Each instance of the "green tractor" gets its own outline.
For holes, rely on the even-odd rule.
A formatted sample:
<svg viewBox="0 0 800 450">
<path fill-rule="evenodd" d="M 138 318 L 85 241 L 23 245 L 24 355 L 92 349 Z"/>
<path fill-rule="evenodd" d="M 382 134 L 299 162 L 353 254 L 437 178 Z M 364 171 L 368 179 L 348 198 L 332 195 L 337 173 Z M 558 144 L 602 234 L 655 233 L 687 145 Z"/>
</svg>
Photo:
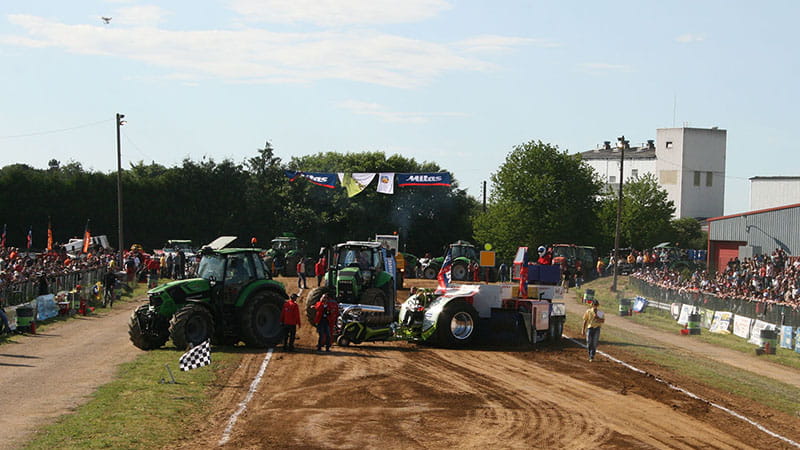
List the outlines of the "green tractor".
<svg viewBox="0 0 800 450">
<path fill-rule="evenodd" d="M 365 314 L 366 322 L 372 325 L 391 323 L 394 319 L 396 288 L 394 279 L 396 270 L 394 253 L 377 242 L 348 241 L 337 245 L 332 249 L 332 257 L 328 257 L 329 265 L 325 278 L 325 286 L 316 288 L 310 292 L 306 300 L 306 311 L 309 321 L 313 321 L 316 312 L 313 307 L 325 292 L 335 297 L 336 301 L 342 304 L 352 304 L 373 305 L 383 307 L 383 313 L 373 312 Z"/>
<path fill-rule="evenodd" d="M 280 314 L 287 295 L 282 283 L 273 280 L 259 255 L 260 249 L 248 248 L 226 248 L 236 237 L 221 237 L 203 249 L 197 278 L 175 281 L 161 285 L 148 291 L 149 301 L 134 311 L 129 322 L 129 336 L 135 346 L 144 350 L 156 349 L 162 346 L 171 338 L 175 347 L 181 349 L 198 344 L 210 338 L 216 344 L 233 345 L 243 340 L 248 346 L 264 348 L 276 344 L 281 336 Z"/>
<path fill-rule="evenodd" d="M 468 280 L 470 266 L 477 266 L 479 263 L 479 255 L 474 245 L 467 241 L 459 240 L 456 243 L 450 244 L 449 248 L 451 252 L 452 264 L 451 272 L 453 281 L 464 281 Z M 427 279 L 436 279 L 444 261 L 444 256 L 433 258 L 424 262 L 421 268 L 423 277 Z"/>
<path fill-rule="evenodd" d="M 285 232 L 271 241 L 271 247 L 266 253 L 265 261 L 274 274 L 290 277 L 297 276 L 296 266 L 300 259 L 304 256 L 305 246 L 305 242 L 299 239 L 292 233 Z M 306 275 L 313 275 L 313 268 L 306 267 Z"/>
</svg>

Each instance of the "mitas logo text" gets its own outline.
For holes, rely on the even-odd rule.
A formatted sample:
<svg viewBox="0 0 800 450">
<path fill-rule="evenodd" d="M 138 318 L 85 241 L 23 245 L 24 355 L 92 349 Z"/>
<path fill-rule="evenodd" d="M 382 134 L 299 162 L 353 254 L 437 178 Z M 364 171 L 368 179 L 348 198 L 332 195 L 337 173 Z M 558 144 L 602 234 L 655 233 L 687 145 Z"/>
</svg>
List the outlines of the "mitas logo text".
<svg viewBox="0 0 800 450">
<path fill-rule="evenodd" d="M 407 180 L 409 182 L 439 182 L 443 180 L 442 176 L 417 175 L 410 175 Z"/>
<path fill-rule="evenodd" d="M 306 178 L 316 182 L 324 183 L 328 182 L 328 177 L 318 176 L 308 175 L 307 173 Z"/>
</svg>

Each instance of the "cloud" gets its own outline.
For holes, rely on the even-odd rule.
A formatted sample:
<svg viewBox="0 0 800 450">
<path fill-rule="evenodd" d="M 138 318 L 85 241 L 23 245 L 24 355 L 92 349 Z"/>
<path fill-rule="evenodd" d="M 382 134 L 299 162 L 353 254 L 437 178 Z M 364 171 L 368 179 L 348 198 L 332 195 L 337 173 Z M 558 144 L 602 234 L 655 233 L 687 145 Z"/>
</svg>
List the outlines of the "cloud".
<svg viewBox="0 0 800 450">
<path fill-rule="evenodd" d="M 580 67 L 587 71 L 599 73 L 602 72 L 628 72 L 632 71 L 631 66 L 627 65 L 604 63 L 585 63 L 580 65 Z"/>
<path fill-rule="evenodd" d="M 447 1 L 442 0 L 291 0 L 230 0 L 230 7 L 236 12 L 246 17 L 248 21 L 275 23 L 308 23 L 320 26 L 338 26 L 360 24 L 382 24 L 416 22 L 430 18 L 452 7 Z"/>
<path fill-rule="evenodd" d="M 432 113 L 410 112 L 399 112 L 387 110 L 383 105 L 355 100 L 347 100 L 340 103 L 338 106 L 355 114 L 362 115 L 375 116 L 385 122 L 396 123 L 410 123 L 419 124 L 429 122 L 431 118 L 444 117 L 466 117 L 467 115 L 463 113 L 451 112 L 436 112 Z"/>
<path fill-rule="evenodd" d="M 306 83 L 322 80 L 345 80 L 401 88 L 410 88 L 425 85 L 450 71 L 489 71 L 497 69 L 496 65 L 477 57 L 462 43 L 440 43 L 403 37 L 372 30 L 330 30 L 308 33 L 275 32 L 247 27 L 233 30 L 174 31 L 148 26 L 118 26 L 69 24 L 31 15 L 8 15 L 8 21 L 24 30 L 23 36 L 0 36 L 0 43 L 25 47 L 51 47 L 75 54 L 111 56 L 139 61 L 165 70 L 164 78 L 179 77 L 185 81 L 220 80 L 233 83 Z M 486 51 L 490 49 L 509 49 L 528 43 L 527 39 L 493 36 L 491 45 L 480 46 Z M 136 10 L 139 23 L 161 20 L 167 13 L 157 8 Z"/>
<path fill-rule="evenodd" d="M 467 52 L 487 52 L 496 53 L 508 51 L 519 46 L 533 46 L 547 48 L 558 47 L 562 44 L 545 39 L 541 39 L 501 36 L 495 35 L 481 35 L 459 41 L 455 44 L 463 50 Z"/>
<path fill-rule="evenodd" d="M 706 34 L 699 34 L 687 33 L 677 37 L 674 39 L 676 42 L 686 44 L 702 42 L 706 39 Z"/>
<path fill-rule="evenodd" d="M 171 13 L 155 5 L 141 5 L 121 8 L 114 13 L 112 23 L 115 24 L 139 26 L 155 26 L 162 22 L 166 16 Z"/>
</svg>

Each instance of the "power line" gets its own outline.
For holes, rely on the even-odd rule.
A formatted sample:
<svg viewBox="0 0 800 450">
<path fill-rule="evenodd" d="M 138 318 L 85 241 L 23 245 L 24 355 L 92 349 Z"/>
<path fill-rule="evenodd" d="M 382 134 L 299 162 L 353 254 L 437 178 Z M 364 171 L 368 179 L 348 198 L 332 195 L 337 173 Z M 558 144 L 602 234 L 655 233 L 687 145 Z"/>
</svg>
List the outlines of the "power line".
<svg viewBox="0 0 800 450">
<path fill-rule="evenodd" d="M 0 136 L 0 139 L 9 139 L 27 137 L 37 136 L 69 131 L 101 124 L 109 122 L 115 119 L 106 119 L 104 120 L 98 121 L 75 126 L 66 128 L 57 129 L 41 131 L 23 134 L 15 135 Z"/>
</svg>

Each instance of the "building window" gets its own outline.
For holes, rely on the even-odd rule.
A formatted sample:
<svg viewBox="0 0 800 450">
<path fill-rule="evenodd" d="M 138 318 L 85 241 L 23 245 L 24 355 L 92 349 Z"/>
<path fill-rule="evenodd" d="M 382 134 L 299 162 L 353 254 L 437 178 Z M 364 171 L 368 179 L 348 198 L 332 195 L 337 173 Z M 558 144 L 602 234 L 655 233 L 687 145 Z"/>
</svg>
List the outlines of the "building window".
<svg viewBox="0 0 800 450">
<path fill-rule="evenodd" d="M 631 177 L 634 178 L 638 177 L 638 169 L 632 169 L 631 172 Z"/>
<path fill-rule="evenodd" d="M 706 172 L 706 186 L 708 187 L 712 187 L 713 173 L 709 171 L 710 172 Z"/>
<path fill-rule="evenodd" d="M 612 184 L 615 183 L 616 183 L 616 177 L 614 176 L 609 176 L 608 178 L 608 182 Z"/>
<path fill-rule="evenodd" d="M 698 171 L 694 171 L 694 186 L 700 186 L 701 180 L 701 173 Z"/>
<path fill-rule="evenodd" d="M 666 149 L 672 149 L 673 147 L 673 142 L 671 141 L 667 141 L 666 144 Z"/>
</svg>

